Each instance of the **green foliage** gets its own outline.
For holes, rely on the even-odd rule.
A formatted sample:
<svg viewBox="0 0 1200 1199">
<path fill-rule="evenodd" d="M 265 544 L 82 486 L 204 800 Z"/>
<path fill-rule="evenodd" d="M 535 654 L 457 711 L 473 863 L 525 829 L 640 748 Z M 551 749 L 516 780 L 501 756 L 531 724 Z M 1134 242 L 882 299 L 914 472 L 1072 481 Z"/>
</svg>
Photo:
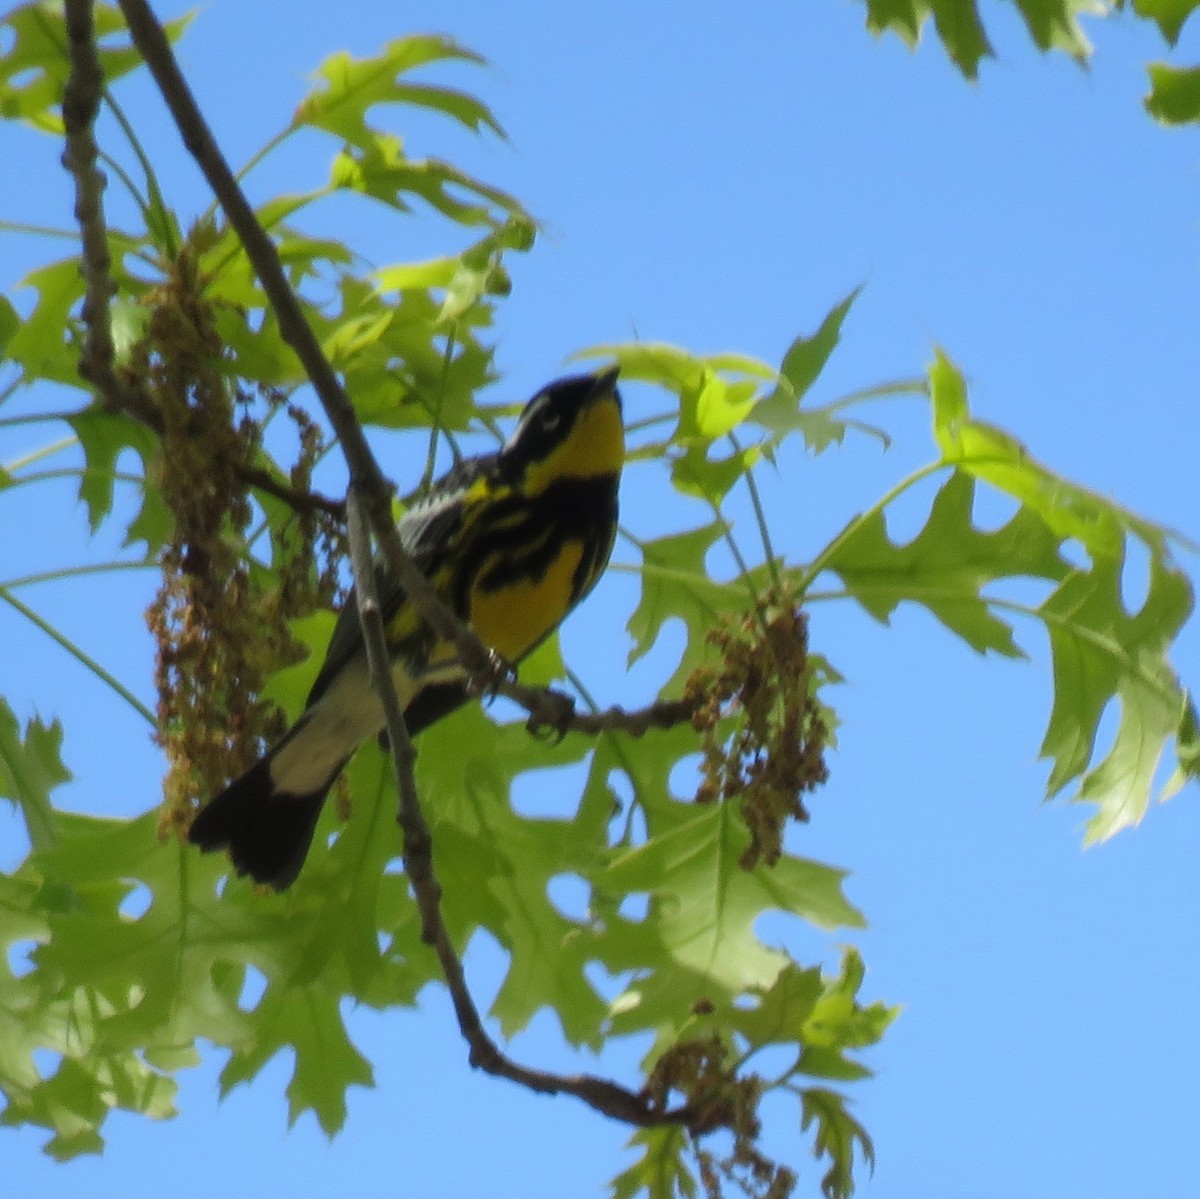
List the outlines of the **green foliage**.
<svg viewBox="0 0 1200 1199">
<path fill-rule="evenodd" d="M 688 1168 L 686 1154 L 688 1147 L 686 1133 L 676 1125 L 641 1129 L 630 1138 L 629 1146 L 642 1152 L 640 1158 L 613 1180 L 612 1199 L 631 1199 L 635 1196 L 645 1195 L 647 1199 L 695 1199 L 699 1192 L 693 1172 Z"/>
<path fill-rule="evenodd" d="M 981 60 L 995 53 L 986 33 L 976 0 L 866 0 L 868 29 L 877 34 L 889 31 L 896 33 L 910 46 L 915 46 L 928 19 L 932 16 L 937 34 L 952 60 L 968 78 L 976 78 Z M 1063 50 L 1082 62 L 1089 55 L 1091 47 L 1078 21 L 1079 15 L 1106 11 L 1114 7 L 1110 0 L 1013 0 L 1034 43 L 1042 50 Z"/>
<path fill-rule="evenodd" d="M 856 300 L 851 293 L 791 344 L 778 367 L 736 353 L 704 356 L 652 342 L 596 347 L 580 353 L 620 360 L 624 379 L 654 385 L 661 403 L 630 449 L 631 470 L 653 471 L 659 492 L 703 513 L 665 536 L 628 530 L 641 586 L 628 622 L 631 664 L 654 648 L 668 623 L 683 629 L 684 646 L 659 687 L 673 699 L 715 654 L 710 632 L 723 616 L 758 619 L 768 591 L 788 584 L 806 605 L 849 599 L 883 622 L 903 603 L 919 604 L 973 650 L 1021 657 L 1017 623 L 1047 630 L 1056 688 L 1044 742 L 1050 795 L 1069 787 L 1095 807 L 1088 838 L 1106 837 L 1145 814 L 1163 756 L 1174 753 L 1177 770 L 1160 795 L 1200 774 L 1198 718 L 1168 659 L 1173 639 L 1191 610 L 1192 588 L 1170 556 L 1175 536 L 1049 471 L 1009 435 L 972 416 L 960 372 L 939 352 L 926 380 L 873 387 L 816 406 L 808 400 Z M 422 735 L 417 778 L 451 937 L 461 950 L 485 930 L 508 956 L 491 1015 L 507 1037 L 550 1010 L 569 1045 L 599 1050 L 613 1038 L 638 1034 L 651 1044 L 645 1071 L 669 1093 L 689 1093 L 664 1067 L 691 1054 L 744 1098 L 769 1089 L 791 1094 L 823 1168 L 826 1196 L 849 1196 L 857 1161 L 872 1162 L 872 1142 L 839 1089 L 870 1076 L 862 1055 L 881 1039 L 895 1011 L 862 997 L 866 967 L 852 948 L 831 976 L 755 932 L 765 912 L 827 930 L 862 928 L 864 919 L 843 894 L 844 871 L 785 850 L 774 865 L 743 866 L 749 835 L 739 800 L 700 804 L 681 782 L 699 747 L 688 724 L 637 739 L 618 731 L 546 743 L 471 706 Z M 55 1157 L 98 1151 L 109 1111 L 173 1115 L 173 1072 L 195 1061 L 199 1039 L 228 1051 L 221 1088 L 248 1084 L 284 1049 L 294 1053 L 288 1117 L 310 1111 L 331 1134 L 345 1122 L 347 1088 L 372 1083 L 372 1068 L 345 1031 L 346 1000 L 384 1010 L 412 1006 L 423 987 L 441 977 L 401 874 L 392 769 L 376 745 L 363 746 L 348 771 L 349 818 L 328 809 L 301 879 L 286 895 L 265 894 L 179 842 L 179 811 L 119 821 L 56 810 L 62 729 L 33 720 L 23 729 L 0 699 L 0 794 L 16 803 L 28 831 L 30 854 L 0 885 L 0 941 L 32 947 L 24 974 L 0 958 L 0 1077 L 5 1123 L 44 1126 Z M 285 127 L 248 166 L 303 128 L 331 137 L 329 183 L 310 192 L 273 197 L 258 212 L 364 424 L 416 432 L 419 461 L 433 462 L 438 441 L 494 427 L 477 394 L 492 378 L 493 305 L 508 291 L 507 257 L 531 249 L 537 225 L 516 199 L 440 160 L 408 158 L 401 140 L 370 123 L 377 105 L 419 106 L 474 131 L 500 131 L 478 98 L 413 77 L 424 68 L 479 60 L 444 37 L 408 37 L 370 58 L 330 57 Z M 219 337 L 219 372 L 259 430 L 302 393 L 303 376 L 236 238 L 216 212 L 176 212 L 137 142 L 120 178 L 141 227 L 112 235 L 119 366 L 136 370 L 155 321 L 201 308 Z M 162 487 L 162 440 L 148 422 L 88 401 L 77 376 L 83 285 L 74 258 L 30 272 L 37 299 L 28 318 L 0 303 L 0 351 L 22 387 L 61 383 L 82 393 L 73 412 L 44 411 L 49 455 L 75 453 L 78 492 L 92 531 L 114 519 L 115 485 L 137 487 L 136 513 L 124 536 L 156 553 L 178 533 Z M 935 457 L 878 499 L 807 563 L 775 554 L 755 478 L 797 440 L 812 453 L 830 452 L 852 434 L 889 435 L 851 415 L 861 401 L 918 391 L 930 398 Z M 0 65 L 0 113 L 56 134 L 66 41 L 54 7 L 29 4 L 4 18 L 12 37 Z M 428 221 L 429 257 L 365 272 L 351 247 L 304 233 L 303 215 L 330 196 L 381 201 L 400 219 Z M 639 1129 L 630 1142 L 640 1157 L 613 1181 L 616 1197 L 695 1195 L 719 1168 L 738 1178 L 740 1143 L 723 1163 L 677 1125 Z M 247 491 L 256 521 L 218 526 L 255 581 L 281 589 L 302 513 L 258 483 Z M 958 63 L 971 74 L 989 45 L 973 4 L 870 1 L 870 25 L 915 39 L 929 13 Z M 294 717 L 330 629 L 326 612 L 295 620 L 291 631 L 309 657 L 280 665 L 264 692 Z M 1019 6 L 1037 43 L 1085 54 L 1076 0 L 1027 0 Z M 933 475 L 943 476 L 920 534 L 903 546 L 888 537 L 887 508 Z M 97 9 L 110 83 L 137 66 L 114 9 Z M 570 774 L 553 809 L 530 817 L 512 797 L 550 767 Z M 307 484 L 285 452 L 254 443 L 251 461 L 277 487 Z M 1008 496 L 1015 512 L 999 530 L 982 531 L 972 518 L 980 487 Z M 1135 613 L 1122 600 L 1126 563 L 1137 551 L 1148 561 L 1148 595 Z M 791 1063 L 768 1081 L 748 1069 L 758 1051 L 783 1047 Z M 565 878 L 587 894 L 586 914 L 562 912 L 550 893 Z M 566 673 L 553 642 L 523 672 L 546 680 Z M 824 711 L 836 668 L 812 654 L 811 684 Z M 1099 721 L 1113 700 L 1121 707 L 1115 740 L 1097 753 Z M 5 463 L 0 481 L 12 489 L 30 482 L 32 458 Z M 1144 4 L 1137 9 L 1177 33 L 1183 9 Z M 1006 596 L 1011 579 L 1042 587 L 1041 601 Z M 713 550 L 727 551 L 737 570 L 715 575 Z M 737 507 L 757 540 L 733 536 Z M 719 727 L 732 738 L 740 714 L 727 710 Z M 607 990 L 586 969 L 595 962 L 609 973 Z"/>
<path fill-rule="evenodd" d="M 1184 24 L 1200 6 L 1200 0 L 1078 0 L 1010 0 L 1018 10 L 1035 45 L 1042 51 L 1064 51 L 1083 65 L 1093 52 L 1079 20 L 1081 16 L 1104 17 L 1130 7 L 1136 15 L 1154 23 L 1169 46 L 1175 47 Z M 980 63 L 995 54 L 980 13 L 978 0 L 865 0 L 868 27 L 874 34 L 895 33 L 911 48 L 916 46 L 931 16 L 936 34 L 952 61 L 968 79 L 977 79 Z M 1171 125 L 1200 121 L 1200 66 L 1180 67 L 1165 63 L 1148 63 L 1150 87 L 1145 107 L 1156 118 Z"/>
<path fill-rule="evenodd" d="M 860 1149 L 867 1164 L 873 1166 L 874 1154 L 871 1142 L 862 1124 L 849 1114 L 840 1096 L 835 1092 L 822 1088 L 809 1088 L 802 1097 L 802 1131 L 813 1125 L 815 1151 L 828 1157 L 832 1163 L 821 1181 L 822 1193 L 830 1199 L 850 1193 L 853 1188 L 853 1181 L 847 1169 L 847 1163 L 852 1161 L 856 1147 Z"/>
<path fill-rule="evenodd" d="M 0 59 L 0 117 L 24 121 L 49 132 L 61 134 L 63 127 L 60 113 L 61 97 L 69 72 L 66 33 L 58 6 L 50 3 L 28 3 L 12 10 L 0 22 L 0 28 L 6 31 L 9 48 Z M 95 4 L 93 20 L 99 45 L 99 57 L 106 81 L 113 82 L 141 66 L 140 56 L 124 36 L 113 46 L 114 35 L 125 35 L 124 21 L 116 5 Z M 181 36 L 192 18 L 186 16 L 167 23 L 164 27 L 172 41 Z"/>
<path fill-rule="evenodd" d="M 1041 752 L 1054 761 L 1047 789 L 1052 796 L 1078 780 L 1077 797 L 1098 804 L 1088 827 L 1088 840 L 1100 840 L 1142 819 L 1153 793 L 1155 776 L 1164 750 L 1174 740 L 1179 769 L 1159 794 L 1164 799 L 1195 773 L 1195 709 L 1169 662 L 1169 647 L 1192 611 L 1192 588 L 1171 557 L 1171 533 L 1054 474 L 1031 457 L 1013 437 L 970 416 L 962 376 L 940 352 L 929 373 L 935 432 L 946 465 L 956 470 L 937 493 L 924 529 L 904 547 L 889 541 L 882 505 L 851 522 L 819 563 L 841 576 L 851 595 L 882 621 L 904 600 L 920 604 L 977 651 L 1020 656 L 1013 634 L 1013 615 L 1041 622 L 1050 640 L 1056 694 Z M 976 482 L 986 482 L 1018 503 L 1017 511 L 1001 529 L 983 533 L 972 524 Z M 1122 596 L 1123 567 L 1134 545 L 1149 556 L 1149 582 L 1146 599 L 1137 614 L 1127 613 Z M 1004 579 L 1038 579 L 1055 586 L 1040 606 L 1017 602 L 984 590 Z M 1107 703 L 1118 699 L 1122 715 L 1110 753 L 1093 766 L 1098 727 Z M 1064 551 L 1071 543 L 1084 546 L 1091 561 L 1086 567 L 1073 566 Z"/>
<path fill-rule="evenodd" d="M 71 778 L 59 756 L 63 732 L 57 722 L 48 727 L 36 718 L 30 721 L 22 736 L 17 719 L 5 701 L 0 698 L 0 793 L 18 804 L 25 823 L 31 846 L 35 849 L 49 848 L 57 839 L 56 825 L 57 819 L 50 801 L 50 790 Z"/>
<path fill-rule="evenodd" d="M 1146 107 L 1153 116 L 1169 124 L 1177 124 L 1200 121 L 1200 67 L 1176 68 L 1164 63 L 1153 63 L 1148 67 L 1151 83 L 1151 91 L 1146 100 Z"/>
<path fill-rule="evenodd" d="M 1133 0 L 1132 7 L 1138 15 L 1151 19 L 1158 25 L 1162 34 L 1172 46 L 1176 43 L 1182 28 L 1190 15 L 1200 7 L 1200 0 Z"/>
</svg>

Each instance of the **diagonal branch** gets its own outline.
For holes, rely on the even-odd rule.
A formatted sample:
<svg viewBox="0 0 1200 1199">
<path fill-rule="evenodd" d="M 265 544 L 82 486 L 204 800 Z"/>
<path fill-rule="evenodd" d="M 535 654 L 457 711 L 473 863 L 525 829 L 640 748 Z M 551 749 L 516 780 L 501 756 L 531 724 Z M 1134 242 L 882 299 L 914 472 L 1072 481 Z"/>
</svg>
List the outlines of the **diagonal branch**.
<svg viewBox="0 0 1200 1199">
<path fill-rule="evenodd" d="M 261 226 L 207 126 L 176 63 L 169 42 L 145 0 L 120 0 L 132 37 L 155 78 L 190 152 L 196 159 L 242 243 L 278 318 L 281 334 L 298 355 L 339 438 L 350 469 L 349 515 L 353 566 L 372 678 L 385 709 L 400 797 L 399 819 L 404 836 L 404 863 L 422 919 L 422 934 L 439 958 L 472 1065 L 542 1093 L 575 1095 L 599 1112 L 636 1125 L 688 1124 L 696 1117 L 690 1107 L 660 1108 L 650 1096 L 590 1075 L 568 1076 L 531 1069 L 509 1059 L 489 1037 L 467 987 L 461 962 L 442 919 L 439 886 L 433 871 L 430 834 L 419 804 L 413 773 L 415 755 L 393 684 L 363 512 L 376 534 L 391 571 L 435 632 L 452 640 L 462 663 L 482 690 L 497 685 L 503 667 L 468 627 L 449 611 L 404 551 L 390 516 L 390 489 L 371 451 L 349 400 L 322 351 L 281 268 L 274 244 Z"/>
</svg>

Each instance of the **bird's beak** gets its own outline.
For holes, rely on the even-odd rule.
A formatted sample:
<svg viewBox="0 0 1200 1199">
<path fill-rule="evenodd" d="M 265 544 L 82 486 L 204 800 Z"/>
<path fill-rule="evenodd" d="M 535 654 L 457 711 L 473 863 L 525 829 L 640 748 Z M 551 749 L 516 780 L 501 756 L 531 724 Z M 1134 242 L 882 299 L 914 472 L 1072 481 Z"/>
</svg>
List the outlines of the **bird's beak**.
<svg viewBox="0 0 1200 1199">
<path fill-rule="evenodd" d="M 598 399 L 602 397 L 611 395 L 620 400 L 616 388 L 620 372 L 620 364 L 615 364 L 593 374 L 594 384 L 591 399 Z"/>
</svg>

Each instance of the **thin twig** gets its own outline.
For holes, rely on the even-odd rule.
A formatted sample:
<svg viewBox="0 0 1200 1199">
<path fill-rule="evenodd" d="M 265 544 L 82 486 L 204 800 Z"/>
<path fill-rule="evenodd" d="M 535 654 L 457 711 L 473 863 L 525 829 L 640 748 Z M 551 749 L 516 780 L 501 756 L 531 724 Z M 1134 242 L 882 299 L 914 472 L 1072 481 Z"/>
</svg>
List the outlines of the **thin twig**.
<svg viewBox="0 0 1200 1199">
<path fill-rule="evenodd" d="M 583 733 L 595 734 L 605 731 L 621 731 L 639 738 L 652 729 L 665 730 L 691 721 L 696 707 L 686 699 L 658 701 L 644 708 L 630 712 L 616 705 L 598 713 L 575 713 L 570 727 Z"/>
<path fill-rule="evenodd" d="M 690 721 L 694 712 L 694 705 L 686 700 L 662 700 L 633 712 L 616 705 L 600 712 L 586 713 L 576 712 L 572 696 L 555 689 L 532 686 L 510 679 L 497 686 L 496 691 L 524 707 L 529 714 L 528 727 L 532 733 L 548 727 L 562 733 L 574 731 L 592 735 L 607 731 L 622 731 L 637 738 L 652 729 L 666 729 Z"/>
<path fill-rule="evenodd" d="M 236 467 L 236 473 L 241 481 L 270 495 L 291 507 L 297 513 L 306 514 L 316 511 L 321 511 L 345 521 L 347 513 L 345 501 L 331 498 L 316 492 L 305 491 L 280 482 L 264 469 L 250 466 Z"/>
</svg>

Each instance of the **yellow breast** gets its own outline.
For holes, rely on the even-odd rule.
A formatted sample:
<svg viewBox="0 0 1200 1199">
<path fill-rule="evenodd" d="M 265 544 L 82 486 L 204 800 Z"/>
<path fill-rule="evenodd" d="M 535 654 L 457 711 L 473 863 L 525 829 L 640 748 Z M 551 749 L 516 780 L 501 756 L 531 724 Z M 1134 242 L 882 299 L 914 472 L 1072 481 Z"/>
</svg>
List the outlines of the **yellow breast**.
<svg viewBox="0 0 1200 1199">
<path fill-rule="evenodd" d="M 509 661 L 518 661 L 562 621 L 569 608 L 574 577 L 583 555 L 584 546 L 577 540 L 564 541 L 557 556 L 540 578 L 517 581 L 493 591 L 486 591 L 476 586 L 470 596 L 470 622 L 484 643 Z"/>
</svg>

